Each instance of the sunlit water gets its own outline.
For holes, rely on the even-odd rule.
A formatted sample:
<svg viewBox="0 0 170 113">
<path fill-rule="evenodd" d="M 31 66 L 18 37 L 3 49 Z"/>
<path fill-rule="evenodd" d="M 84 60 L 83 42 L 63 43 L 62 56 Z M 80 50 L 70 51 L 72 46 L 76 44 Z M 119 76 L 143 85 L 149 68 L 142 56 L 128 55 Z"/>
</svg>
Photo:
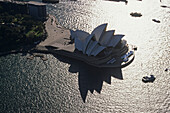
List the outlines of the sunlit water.
<svg viewBox="0 0 170 113">
<path fill-rule="evenodd" d="M 13 55 L 9 55 L 4 57 L 0 57 L 0 112 L 69 112 L 73 113 L 82 112 L 88 112 L 92 113 L 97 112 L 134 112 L 161 113 L 170 111 L 170 76 L 169 71 L 165 71 L 166 68 L 170 68 L 170 0 L 162 0 L 162 3 L 158 0 L 142 0 L 144 1 L 129 0 L 127 5 L 123 2 L 118 2 L 95 0 L 79 0 L 77 1 L 62 1 L 58 4 L 48 4 L 47 9 L 49 13 L 56 16 L 60 24 L 67 28 L 84 30 L 90 33 L 97 25 L 104 23 L 108 23 L 108 30 L 115 29 L 117 34 L 124 34 L 128 43 L 135 44 L 138 48 L 134 62 L 128 66 L 122 69 L 98 69 L 87 65 L 81 62 L 60 56 L 50 55 L 46 55 L 48 60 L 44 62 L 39 58 L 34 58 L 34 60 L 27 60 L 25 56 L 21 54 Z M 152 74 L 157 78 L 153 83 L 143 83 L 141 77 Z M 142 14 L 142 17 L 131 17 L 130 12 L 138 12 Z M 160 23 L 153 22 L 152 19 L 160 20 Z M 167 5 L 167 8 L 159 7 L 162 5 Z"/>
</svg>

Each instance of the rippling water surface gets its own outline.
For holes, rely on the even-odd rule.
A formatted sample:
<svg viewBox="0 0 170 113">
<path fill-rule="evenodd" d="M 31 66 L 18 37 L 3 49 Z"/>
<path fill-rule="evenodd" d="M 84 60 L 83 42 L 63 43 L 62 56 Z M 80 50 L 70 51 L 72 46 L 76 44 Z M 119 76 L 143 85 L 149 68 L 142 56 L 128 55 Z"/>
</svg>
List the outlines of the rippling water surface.
<svg viewBox="0 0 170 113">
<path fill-rule="evenodd" d="M 77 1 L 62 1 L 58 4 L 48 4 L 47 9 L 49 14 L 52 14 L 56 16 L 60 24 L 67 28 L 84 30 L 90 33 L 97 25 L 104 23 L 108 23 L 108 30 L 115 29 L 117 34 L 124 34 L 128 43 L 135 44 L 138 48 L 134 62 L 128 66 L 122 69 L 98 69 L 87 65 L 81 62 L 60 56 L 52 55 L 46 55 L 48 60 L 44 62 L 39 58 L 35 58 L 32 60 L 27 60 L 25 55 L 19 54 L 0 57 L 0 112 L 69 112 L 73 113 L 80 112 L 130 112 L 161 113 L 170 111 L 170 75 L 169 71 L 165 71 L 166 68 L 170 68 L 170 1 L 166 0 L 158 1 L 160 0 L 142 0 L 144 1 L 129 0 L 127 5 L 123 2 L 117 2 L 97 0 L 79 0 Z M 155 75 L 156 79 L 153 83 L 143 83 L 141 80 L 143 76 L 152 74 Z M 131 17 L 130 12 L 138 12 L 142 14 L 142 17 Z M 160 20 L 160 23 L 153 22 L 152 19 Z M 169 7 L 161 7 L 161 5 L 165 5 Z"/>
</svg>

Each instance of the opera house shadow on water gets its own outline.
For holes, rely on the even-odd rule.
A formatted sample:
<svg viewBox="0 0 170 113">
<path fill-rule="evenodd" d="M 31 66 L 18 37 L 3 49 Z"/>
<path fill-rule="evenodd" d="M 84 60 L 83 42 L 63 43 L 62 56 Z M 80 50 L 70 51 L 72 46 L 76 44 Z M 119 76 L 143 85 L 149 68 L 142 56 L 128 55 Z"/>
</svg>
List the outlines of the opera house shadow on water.
<svg viewBox="0 0 170 113">
<path fill-rule="evenodd" d="M 84 63 L 84 62 L 79 61 L 72 59 L 61 56 L 56 55 L 52 55 L 55 57 L 59 60 L 66 63 L 70 64 L 69 71 L 69 72 L 73 73 L 77 73 L 78 71 L 78 81 L 79 89 L 83 102 L 85 102 L 88 92 L 89 90 L 92 94 L 94 91 L 94 90 L 99 93 L 101 93 L 102 88 L 103 84 L 103 82 L 105 82 L 109 84 L 111 84 L 111 77 L 114 77 L 118 79 L 123 80 L 122 72 L 121 68 L 100 68 L 94 67 Z"/>
</svg>

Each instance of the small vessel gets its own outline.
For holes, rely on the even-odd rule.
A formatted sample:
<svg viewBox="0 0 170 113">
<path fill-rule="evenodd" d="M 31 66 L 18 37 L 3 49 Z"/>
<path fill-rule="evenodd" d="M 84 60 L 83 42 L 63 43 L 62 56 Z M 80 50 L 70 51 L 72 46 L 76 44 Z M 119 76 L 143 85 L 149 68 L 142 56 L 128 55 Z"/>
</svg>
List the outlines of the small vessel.
<svg viewBox="0 0 170 113">
<path fill-rule="evenodd" d="M 153 76 L 155 75 L 151 75 L 149 76 L 144 76 L 142 79 L 143 82 L 146 83 L 150 82 L 154 82 L 155 79 L 157 79 Z"/>
<path fill-rule="evenodd" d="M 155 23 L 160 23 L 160 20 L 152 19 L 152 21 L 157 22 Z"/>
<path fill-rule="evenodd" d="M 134 12 L 130 13 L 131 16 L 136 17 L 141 17 L 143 15 L 140 13 L 135 12 L 133 13 Z"/>
</svg>

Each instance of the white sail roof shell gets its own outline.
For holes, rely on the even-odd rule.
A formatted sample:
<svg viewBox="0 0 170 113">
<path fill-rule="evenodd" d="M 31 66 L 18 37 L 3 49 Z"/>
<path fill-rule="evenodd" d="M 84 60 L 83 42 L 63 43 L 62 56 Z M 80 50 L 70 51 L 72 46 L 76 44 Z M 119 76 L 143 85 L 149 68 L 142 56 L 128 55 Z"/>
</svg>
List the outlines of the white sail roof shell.
<svg viewBox="0 0 170 113">
<path fill-rule="evenodd" d="M 99 40 L 103 33 L 104 32 L 106 31 L 107 23 L 105 24 L 103 24 L 97 27 L 93 30 L 91 34 L 94 34 L 95 36 L 96 41 L 100 41 Z"/>
<path fill-rule="evenodd" d="M 83 53 L 85 54 L 87 47 L 87 46 L 92 38 L 94 37 L 94 34 L 92 34 L 88 36 L 87 37 L 84 44 L 83 45 Z"/>
<path fill-rule="evenodd" d="M 107 47 L 100 46 L 98 43 L 93 49 L 91 53 L 91 55 L 96 56 L 97 55 Z"/>
<path fill-rule="evenodd" d="M 89 56 L 90 55 L 89 52 L 92 48 L 94 43 L 94 42 L 95 41 L 91 40 L 88 45 L 86 49 L 86 54 Z"/>
<path fill-rule="evenodd" d="M 86 37 L 90 34 L 88 33 L 80 30 L 76 30 L 75 33 L 77 35 L 73 35 L 77 37 L 73 39 L 75 39 L 75 49 L 76 47 L 79 51 L 83 51 L 83 47 L 82 44 L 83 46 L 85 39 L 86 41 Z"/>
<path fill-rule="evenodd" d="M 99 43 L 103 46 L 108 46 L 108 45 L 112 38 L 114 34 L 115 30 L 111 30 L 109 31 L 105 31 L 101 37 L 100 36 Z"/>
<path fill-rule="evenodd" d="M 110 47 L 111 46 L 112 47 L 116 47 L 116 46 L 121 40 L 124 36 L 125 35 L 116 35 L 112 36 L 112 37 L 110 41 L 107 46 Z"/>
<path fill-rule="evenodd" d="M 78 49 L 78 50 L 83 52 L 83 53 L 88 55 L 88 56 L 92 55 L 95 56 L 101 52 L 104 48 L 105 48 L 107 47 L 99 46 L 99 45 L 97 41 L 93 41 L 92 38 L 95 37 L 94 34 L 89 35 L 88 33 L 80 30 L 76 30 L 74 34 L 74 32 L 72 33 L 75 41 L 75 48 Z"/>
<path fill-rule="evenodd" d="M 76 30 L 75 32 L 77 37 L 75 38 L 79 38 L 81 40 L 85 40 L 88 35 L 89 37 L 89 33 L 86 32 L 81 30 Z"/>
<path fill-rule="evenodd" d="M 98 43 L 97 41 L 93 41 L 93 44 L 88 46 L 91 46 L 87 49 L 86 53 L 89 57 L 90 56 L 92 51 Z"/>
<path fill-rule="evenodd" d="M 75 48 L 79 50 L 80 51 L 84 50 L 83 49 L 82 46 L 83 42 L 80 40 L 78 39 L 80 38 L 75 38 Z"/>
<path fill-rule="evenodd" d="M 78 49 L 78 50 L 83 52 L 83 54 L 87 54 L 89 56 L 91 55 L 94 56 L 98 55 L 101 52 L 107 47 L 116 47 L 116 46 L 121 40 L 124 36 L 125 35 L 114 35 L 115 30 L 105 31 L 107 26 L 107 24 L 103 24 L 95 28 L 91 34 L 88 33 L 80 30 L 76 30 L 74 33 L 74 31 L 70 31 L 72 36 L 70 37 L 75 40 L 75 48 Z"/>
</svg>

